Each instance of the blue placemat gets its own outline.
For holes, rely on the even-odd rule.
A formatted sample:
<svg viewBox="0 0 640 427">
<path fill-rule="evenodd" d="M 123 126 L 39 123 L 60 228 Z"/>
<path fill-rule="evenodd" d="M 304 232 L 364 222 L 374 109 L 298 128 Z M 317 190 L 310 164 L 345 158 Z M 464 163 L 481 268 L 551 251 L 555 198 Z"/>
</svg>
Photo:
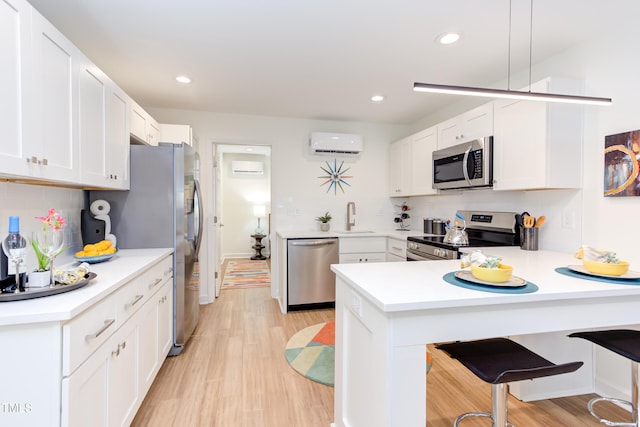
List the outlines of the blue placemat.
<svg viewBox="0 0 640 427">
<path fill-rule="evenodd" d="M 528 282 L 523 286 L 519 287 L 501 287 L 477 284 L 459 279 L 455 276 L 455 272 L 451 272 L 444 275 L 443 279 L 447 282 L 453 285 L 467 289 L 487 292 L 507 294 L 523 294 L 536 292 L 539 288 L 534 283 Z"/>
<path fill-rule="evenodd" d="M 640 279 L 628 279 L 612 278 L 589 275 L 574 271 L 566 267 L 560 267 L 555 269 L 556 272 L 567 276 L 572 277 L 588 280 L 615 284 L 626 285 L 640 285 Z"/>
</svg>

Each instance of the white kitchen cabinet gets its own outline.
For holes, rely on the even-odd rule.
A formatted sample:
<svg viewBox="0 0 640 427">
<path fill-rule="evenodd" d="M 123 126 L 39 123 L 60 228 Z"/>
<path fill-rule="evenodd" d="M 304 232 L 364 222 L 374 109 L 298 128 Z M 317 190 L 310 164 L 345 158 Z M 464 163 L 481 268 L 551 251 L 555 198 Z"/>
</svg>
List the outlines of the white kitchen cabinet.
<svg viewBox="0 0 640 427">
<path fill-rule="evenodd" d="M 389 175 L 390 197 L 402 197 L 411 195 L 411 182 L 412 174 L 411 170 L 412 158 L 412 138 L 408 137 L 390 144 L 389 159 L 390 157 Z"/>
<path fill-rule="evenodd" d="M 87 58 L 82 56 L 79 78 L 79 104 L 81 182 L 86 186 L 116 189 L 129 189 L 128 171 L 129 141 L 129 108 L 127 95 L 94 64 Z"/>
<path fill-rule="evenodd" d="M 131 100 L 130 113 L 130 134 L 137 142 L 148 145 L 157 146 L 160 133 L 160 126 L 156 120 L 152 117 L 139 105 L 135 101 Z"/>
<path fill-rule="evenodd" d="M 387 245 L 386 262 L 395 262 L 406 261 L 406 248 L 407 244 L 405 239 L 399 239 L 388 237 L 387 240 Z"/>
<path fill-rule="evenodd" d="M 347 237 L 339 239 L 339 263 L 353 263 L 376 262 L 386 262 L 386 237 L 375 236 L 369 237 Z"/>
<path fill-rule="evenodd" d="M 163 284 L 160 291 L 147 303 L 145 304 L 141 314 L 140 331 L 140 369 L 139 376 L 140 385 L 143 395 L 149 389 L 153 381 L 169 351 L 173 341 L 172 329 L 173 327 L 172 310 L 173 304 L 172 279 L 168 278 Z"/>
<path fill-rule="evenodd" d="M 437 125 L 438 129 L 437 148 L 442 149 L 474 139 L 493 135 L 494 125 L 494 119 L 493 104 L 489 103 L 475 108 L 441 123 Z"/>
<path fill-rule="evenodd" d="M 550 103 L 535 101 L 495 100 L 495 113 L 493 190 L 525 190 L 559 188 L 581 188 L 582 135 L 582 106 L 573 104 Z M 579 82 L 547 78 L 530 86 L 533 92 L 580 93 L 581 89 Z"/>
<path fill-rule="evenodd" d="M 24 149 L 23 153 L 24 161 L 29 162 L 29 175 L 35 178 L 71 183 L 79 183 L 80 175 L 77 96 L 78 92 L 78 76 L 80 65 L 80 52 L 73 44 L 36 10 L 32 9 L 31 34 L 33 61 L 31 67 L 32 89 L 24 100 L 27 107 L 25 118 L 29 124 L 24 127 L 23 139 Z"/>
<path fill-rule="evenodd" d="M 23 130 L 26 125 L 25 118 L 25 106 L 22 101 L 30 89 L 28 76 L 31 69 L 30 32 L 30 21 L 31 7 L 25 0 L 2 0 L 0 4 L 0 63 L 4 65 L 0 67 L 0 112 L 0 136 L 0 174 L 24 176 L 28 175 L 28 168 L 23 151 Z"/>
<path fill-rule="evenodd" d="M 160 142 L 164 142 L 178 144 L 184 143 L 188 145 L 193 146 L 193 134 L 192 129 L 189 125 L 171 124 L 160 124 Z"/>
<path fill-rule="evenodd" d="M 0 3 L 0 58 L 3 65 L 0 69 L 0 85 L 2 96 L 0 100 L 0 112 L 3 118 L 0 128 L 4 139 L 0 144 L 0 175 L 75 184 L 79 183 L 79 143 L 77 131 L 78 111 L 76 103 L 80 51 L 25 1 L 17 0 L 5 0 Z"/>
<path fill-rule="evenodd" d="M 63 406 L 62 419 L 62 425 L 71 427 L 94 426 L 126 426 L 130 424 L 141 401 L 139 389 L 137 368 L 138 364 L 138 323 L 134 317 L 115 333 L 71 375 L 62 381 Z M 68 398 L 68 404 L 63 404 Z"/>
<path fill-rule="evenodd" d="M 411 183 L 410 188 L 411 195 L 416 196 L 437 194 L 437 190 L 433 189 L 433 171 L 432 152 L 437 149 L 437 127 L 434 126 L 411 136 L 412 145 L 411 152 Z"/>
<path fill-rule="evenodd" d="M 168 256 L 143 273 L 132 278 L 129 282 L 64 325 L 62 329 L 62 367 L 61 426 L 129 426 L 143 399 L 160 368 L 173 342 L 173 276 L 170 267 L 173 258 Z"/>
</svg>

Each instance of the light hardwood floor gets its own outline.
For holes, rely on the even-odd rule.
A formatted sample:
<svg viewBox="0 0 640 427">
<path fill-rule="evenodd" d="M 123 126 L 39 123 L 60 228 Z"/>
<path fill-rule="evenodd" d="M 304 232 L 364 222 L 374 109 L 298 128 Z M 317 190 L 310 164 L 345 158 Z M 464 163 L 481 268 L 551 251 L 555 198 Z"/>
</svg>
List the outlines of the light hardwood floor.
<svg viewBox="0 0 640 427">
<path fill-rule="evenodd" d="M 333 420 L 333 389 L 306 379 L 289 367 L 284 356 L 284 348 L 290 336 L 302 328 L 334 318 L 334 310 L 315 310 L 281 314 L 277 302 L 271 298 L 269 288 L 223 290 L 214 304 L 202 306 L 199 325 L 182 354 L 166 360 L 133 422 L 132 426 L 175 427 L 209 426 L 232 427 L 328 427 Z M 490 411 L 490 387 L 443 353 L 433 349 L 433 368 L 429 374 L 427 426 L 451 427 L 455 417 L 466 411 Z M 510 418 L 518 427 L 583 426 L 602 426 L 587 413 L 586 404 L 591 395 L 525 403 L 509 397 Z M 610 405 L 601 414 L 626 421 L 631 417 L 624 410 Z M 467 427 L 490 426 L 488 419 L 470 419 L 461 424 Z"/>
</svg>

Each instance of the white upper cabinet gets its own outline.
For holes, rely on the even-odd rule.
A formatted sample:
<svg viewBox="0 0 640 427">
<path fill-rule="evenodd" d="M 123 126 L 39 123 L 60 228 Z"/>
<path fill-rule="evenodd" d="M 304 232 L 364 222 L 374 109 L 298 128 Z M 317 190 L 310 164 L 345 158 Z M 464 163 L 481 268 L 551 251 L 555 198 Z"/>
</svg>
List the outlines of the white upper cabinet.
<svg viewBox="0 0 640 427">
<path fill-rule="evenodd" d="M 493 107 L 493 103 L 489 103 L 473 109 L 453 118 L 438 124 L 438 129 L 437 148 L 440 149 L 450 147 L 474 139 L 493 135 L 494 126 Z"/>
<path fill-rule="evenodd" d="M 536 101 L 495 100 L 494 169 L 494 190 L 524 190 L 562 188 L 580 188 L 582 171 L 581 167 L 582 151 L 582 107 L 574 104 L 549 103 Z M 531 85 L 531 92 L 580 93 L 582 88 L 579 82 L 549 78 Z"/>
<path fill-rule="evenodd" d="M 192 129 L 189 125 L 169 124 L 160 124 L 160 142 L 164 142 L 178 144 L 184 143 L 193 146 L 193 136 Z"/>
<path fill-rule="evenodd" d="M 129 189 L 128 172 L 129 125 L 128 127 L 129 113 L 128 96 L 97 67 L 87 58 L 83 56 L 81 63 L 79 81 L 79 107 L 81 162 L 81 181 L 85 185 L 103 188 L 124 189 Z"/>
<path fill-rule="evenodd" d="M 437 127 L 435 126 L 417 133 L 411 136 L 412 141 L 411 154 L 411 194 L 416 196 L 437 194 L 437 190 L 433 189 L 432 185 L 433 181 L 433 170 L 432 153 L 437 147 Z"/>
<path fill-rule="evenodd" d="M 138 142 L 148 145 L 157 146 L 159 141 L 160 131 L 160 126 L 156 120 L 152 117 L 141 107 L 134 101 L 132 99 L 130 110 L 130 132 L 132 137 Z"/>
<path fill-rule="evenodd" d="M 412 158 L 412 137 L 408 137 L 390 144 L 389 159 L 390 157 L 389 176 L 389 188 L 391 197 L 411 196 L 411 182 L 412 174 L 411 170 Z"/>
<path fill-rule="evenodd" d="M 25 109 L 22 101 L 29 86 L 27 74 L 30 70 L 30 5 L 24 0 L 0 0 L 0 95 L 0 114 L 2 118 L 0 122 L 0 174 L 25 176 L 28 172 L 28 168 L 23 151 L 23 132 L 25 124 Z"/>
<path fill-rule="evenodd" d="M 32 8 L 32 47 L 33 61 L 31 69 L 33 92 L 26 97 L 28 123 L 23 134 L 24 154 L 30 162 L 30 174 L 34 177 L 70 183 L 79 183 L 79 151 L 77 94 L 80 51 L 37 11 Z"/>
</svg>

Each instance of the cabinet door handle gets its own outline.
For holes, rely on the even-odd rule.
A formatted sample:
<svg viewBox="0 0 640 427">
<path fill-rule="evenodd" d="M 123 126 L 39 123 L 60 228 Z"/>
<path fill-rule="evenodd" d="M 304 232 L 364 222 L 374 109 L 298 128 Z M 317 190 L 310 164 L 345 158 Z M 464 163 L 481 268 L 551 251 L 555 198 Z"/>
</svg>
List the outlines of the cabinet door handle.
<svg viewBox="0 0 640 427">
<path fill-rule="evenodd" d="M 173 268 L 172 267 L 168 269 L 162 274 L 164 275 L 171 274 L 173 272 Z"/>
<path fill-rule="evenodd" d="M 118 344 L 117 349 L 114 351 L 112 351 L 112 356 L 118 357 L 120 353 L 120 351 L 126 348 L 126 342 L 125 340 L 122 344 Z"/>
<path fill-rule="evenodd" d="M 142 299 L 144 295 L 139 294 L 141 295 L 136 295 L 134 299 L 130 302 L 125 304 L 124 307 L 125 309 L 129 309 L 131 308 L 138 302 Z"/>
<path fill-rule="evenodd" d="M 149 285 L 149 289 L 153 289 L 156 285 L 162 281 L 162 280 L 163 279 L 160 278 L 156 279 L 153 283 Z"/>
<path fill-rule="evenodd" d="M 89 341 L 98 337 L 99 336 L 111 326 L 115 321 L 115 319 L 108 319 L 106 320 L 105 320 L 103 325 L 96 332 L 92 334 L 86 335 L 85 340 Z"/>
</svg>

